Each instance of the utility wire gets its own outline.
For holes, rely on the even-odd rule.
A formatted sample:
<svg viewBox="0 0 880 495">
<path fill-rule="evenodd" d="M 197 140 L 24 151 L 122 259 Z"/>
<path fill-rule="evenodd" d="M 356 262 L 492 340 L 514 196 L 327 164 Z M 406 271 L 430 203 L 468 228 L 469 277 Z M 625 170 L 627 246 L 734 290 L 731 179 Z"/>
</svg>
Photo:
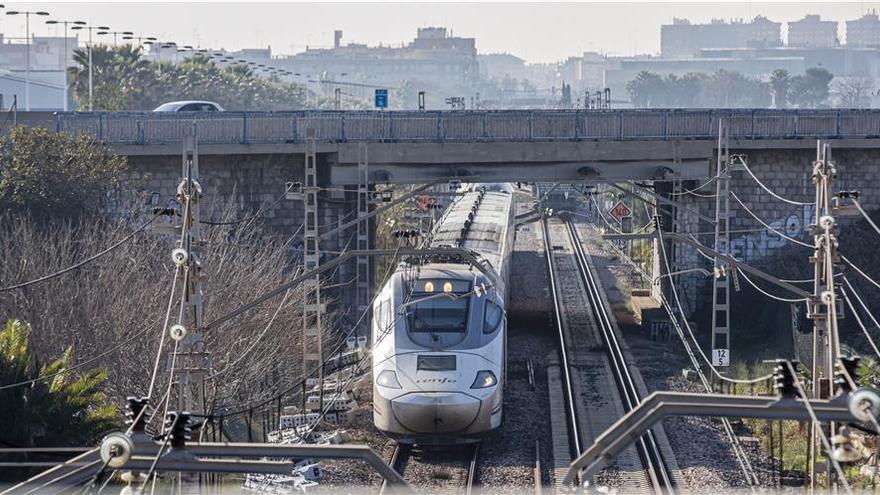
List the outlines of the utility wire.
<svg viewBox="0 0 880 495">
<path fill-rule="evenodd" d="M 199 220 L 200 224 L 215 226 L 227 226 L 236 225 L 249 222 L 259 217 L 267 210 L 279 204 L 283 200 L 285 199 L 286 195 L 292 188 L 292 184 L 286 187 L 284 193 L 271 203 L 260 207 L 254 214 L 241 219 L 230 221 L 217 221 Z"/>
<path fill-rule="evenodd" d="M 113 251 L 133 238 L 137 234 L 145 229 L 157 219 L 160 215 L 156 214 L 148 221 L 143 224 L 138 228 L 125 237 L 106 249 L 68 267 L 53 273 L 41 277 L 36 279 L 10 286 L 0 288 L 0 292 L 5 292 L 14 290 L 52 279 L 77 269 Z"/>
<path fill-rule="evenodd" d="M 732 190 L 731 194 L 734 198 L 750 215 L 767 229 L 773 233 L 793 243 L 813 249 L 814 246 L 786 235 L 772 227 L 755 214 L 739 199 Z M 869 276 L 861 269 L 842 254 L 839 254 L 840 258 L 866 280 L 879 289 L 880 289 L 880 284 Z"/>
<path fill-rule="evenodd" d="M 269 321 L 258 336 L 253 340 L 250 346 L 240 354 L 238 358 L 232 363 L 228 365 L 222 370 L 207 377 L 206 379 L 213 379 L 232 369 L 255 348 L 271 327 L 286 302 L 291 290 L 289 288 L 285 293 L 280 303 L 274 312 Z"/>
<path fill-rule="evenodd" d="M 147 396 L 151 398 L 157 376 L 162 354 L 163 353 L 165 337 L 168 331 L 168 324 L 170 319 L 170 315 L 174 300 L 175 291 L 180 269 L 179 264 L 175 268 L 173 275 L 172 287 L 169 293 L 169 298 L 160 337 L 155 361 L 149 385 L 147 391 Z"/>
<path fill-rule="evenodd" d="M 786 203 L 799 206 L 813 206 L 814 203 L 794 201 L 783 197 L 777 194 L 761 182 L 751 170 L 748 166 L 745 160 L 742 159 L 742 157 L 737 157 L 739 162 L 743 167 L 748 174 L 754 179 L 757 184 L 769 194 L 775 198 Z"/>
<path fill-rule="evenodd" d="M 699 353 L 703 360 L 709 367 L 713 374 L 721 380 L 733 383 L 748 384 L 758 383 L 770 379 L 774 375 L 770 374 L 758 378 L 746 380 L 734 379 L 726 377 L 719 373 L 704 352 L 696 339 L 684 313 L 675 283 L 670 278 L 670 284 L 676 304 L 688 333 L 696 346 Z M 671 269 L 666 251 L 661 228 L 657 230 L 660 237 L 661 252 L 667 269 L 667 273 L 671 273 Z"/>
<path fill-rule="evenodd" d="M 852 199 L 854 204 L 862 215 L 875 231 L 880 235 L 880 229 L 870 217 L 863 208 L 857 199 Z"/>
<path fill-rule="evenodd" d="M 217 415 L 212 413 L 208 415 L 214 419 L 220 419 L 239 415 L 260 407 L 264 406 L 293 391 L 304 383 L 307 378 L 316 373 L 329 361 L 324 359 L 321 364 L 317 366 L 312 370 L 304 373 L 295 379 L 295 383 L 286 389 L 266 399 L 248 406 L 240 406 Z M 377 292 L 361 314 L 357 321 L 353 324 L 346 334 L 342 335 L 338 344 L 328 355 L 333 355 L 337 353 L 345 343 L 345 339 L 351 336 L 366 316 L 380 293 Z M 397 248 L 393 256 L 383 279 L 383 285 L 387 283 L 388 279 L 393 272 L 398 253 L 403 244 L 402 238 L 398 243 Z"/>
<path fill-rule="evenodd" d="M 849 292 L 841 288 L 841 291 L 847 304 L 856 320 L 860 328 L 864 334 L 868 342 L 878 358 L 880 358 L 880 350 L 869 333 L 867 329 L 853 304 L 852 303 L 849 296 Z"/>
<path fill-rule="evenodd" d="M 721 421 L 726 434 L 731 444 L 739 465 L 752 491 L 755 492 L 755 486 L 759 481 L 749 460 L 742 448 L 738 438 L 728 420 L 724 417 Z M 661 290 L 661 303 L 668 315 L 685 350 L 707 393 L 712 393 L 712 388 L 695 355 L 665 296 Z M 669 262 L 665 252 L 665 246 L 662 252 L 667 271 L 668 273 L 670 270 Z M 702 355 L 702 351 L 694 338 L 695 344 Z M 662 240 L 659 244 L 663 245 Z"/>
<path fill-rule="evenodd" d="M 688 194 L 693 194 L 697 191 L 717 180 L 717 177 L 712 177 L 707 181 L 697 187 L 692 189 L 679 192 L 673 192 L 669 194 L 672 196 L 678 196 Z"/>
<path fill-rule="evenodd" d="M 814 424 L 825 449 L 828 457 L 832 464 L 839 478 L 842 482 L 845 490 L 848 494 L 852 493 L 849 484 L 839 463 L 832 454 L 832 450 L 830 442 L 822 428 L 804 389 L 791 362 L 786 360 L 785 363 L 794 382 L 795 387 L 803 402 Z"/>
<path fill-rule="evenodd" d="M 783 302 L 790 303 L 795 303 L 807 301 L 807 298 L 793 299 L 784 298 L 771 294 L 760 287 L 756 283 L 750 279 L 746 273 L 740 268 L 736 266 L 736 269 L 745 279 L 748 283 L 758 291 L 764 295 L 772 299 Z"/>
<path fill-rule="evenodd" d="M 814 246 L 802 241 L 792 238 L 772 227 L 759 217 L 748 207 L 742 202 L 735 192 L 730 191 L 730 193 L 746 212 L 750 214 L 752 217 L 766 228 L 777 235 L 796 244 L 813 249 Z"/>
<path fill-rule="evenodd" d="M 46 375 L 41 376 L 37 378 L 0 386 L 0 390 L 3 390 L 28 385 L 74 371 L 94 362 L 116 351 L 132 342 L 143 335 L 149 330 L 149 325 L 139 332 L 133 335 L 124 341 L 109 349 L 99 354 L 77 364 Z M 157 318 L 153 323 L 159 319 Z"/>
</svg>

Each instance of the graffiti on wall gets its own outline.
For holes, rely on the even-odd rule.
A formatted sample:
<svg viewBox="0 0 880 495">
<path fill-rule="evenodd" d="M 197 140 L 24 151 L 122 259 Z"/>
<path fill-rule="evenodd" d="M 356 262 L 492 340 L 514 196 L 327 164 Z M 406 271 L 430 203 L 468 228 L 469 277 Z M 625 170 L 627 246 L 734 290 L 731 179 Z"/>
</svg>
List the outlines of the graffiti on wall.
<svg viewBox="0 0 880 495">
<path fill-rule="evenodd" d="M 745 261 L 756 260 L 766 256 L 791 243 L 780 236 L 762 228 L 761 230 L 743 235 L 739 237 L 732 238 L 730 242 L 730 254 L 737 259 Z M 807 205 L 793 211 L 786 217 L 769 223 L 772 228 L 794 239 L 802 239 L 808 232 L 808 228 L 814 221 L 814 211 L 812 206 Z"/>
</svg>

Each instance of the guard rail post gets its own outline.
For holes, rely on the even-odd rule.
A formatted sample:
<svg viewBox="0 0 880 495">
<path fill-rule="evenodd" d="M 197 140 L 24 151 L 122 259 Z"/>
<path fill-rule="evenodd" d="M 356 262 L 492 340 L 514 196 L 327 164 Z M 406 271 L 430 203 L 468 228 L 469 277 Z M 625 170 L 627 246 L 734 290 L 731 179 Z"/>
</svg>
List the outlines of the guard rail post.
<svg viewBox="0 0 880 495">
<path fill-rule="evenodd" d="M 528 138 L 529 142 L 534 140 L 533 129 L 533 111 L 529 111 L 528 116 Z"/>
<path fill-rule="evenodd" d="M 345 115 L 343 112 L 340 116 L 340 138 L 341 142 L 346 142 L 347 138 L 346 137 L 346 122 Z"/>
<path fill-rule="evenodd" d="M 840 138 L 841 136 L 841 120 L 842 110 L 838 109 L 836 112 L 835 125 L 835 137 Z"/>
<path fill-rule="evenodd" d="M 393 113 L 388 113 L 387 115 L 389 122 L 388 128 L 389 130 L 388 135 L 389 133 L 388 140 L 389 140 L 393 142 L 396 141 L 394 131 L 395 133 L 394 122 Z M 384 130 L 384 125 L 383 128 Z"/>
<path fill-rule="evenodd" d="M 243 144 L 247 144 L 248 123 L 247 112 L 242 112 L 242 119 L 241 142 Z"/>
<path fill-rule="evenodd" d="M 297 113 L 292 114 L 291 125 L 291 141 L 295 143 L 296 142 L 298 142 Z"/>
<path fill-rule="evenodd" d="M 579 112 L 581 111 L 576 109 L 574 113 L 574 121 L 573 138 L 576 142 L 579 138 L 579 128 L 578 130 L 579 124 Z"/>
<path fill-rule="evenodd" d="M 755 140 L 756 134 L 756 110 L 752 110 L 751 113 L 751 138 Z"/>
<path fill-rule="evenodd" d="M 437 117 L 437 138 L 438 142 L 442 142 L 443 140 L 442 112 L 438 110 Z"/>
</svg>

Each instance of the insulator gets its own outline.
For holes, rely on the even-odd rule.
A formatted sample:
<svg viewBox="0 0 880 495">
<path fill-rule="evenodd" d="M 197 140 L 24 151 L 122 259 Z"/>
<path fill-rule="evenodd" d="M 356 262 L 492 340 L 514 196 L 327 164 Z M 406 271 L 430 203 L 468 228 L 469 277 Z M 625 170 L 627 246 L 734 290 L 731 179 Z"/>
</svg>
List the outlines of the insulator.
<svg viewBox="0 0 880 495">
<path fill-rule="evenodd" d="M 831 457 L 838 462 L 847 463 L 851 463 L 860 460 L 863 456 L 857 447 L 853 443 L 850 431 L 846 426 L 843 426 L 838 433 L 831 438 L 831 449 L 832 447 Z"/>
<path fill-rule="evenodd" d="M 176 324 L 169 328 L 169 333 L 172 339 L 178 342 L 184 339 L 188 333 L 186 327 L 180 324 Z"/>
<path fill-rule="evenodd" d="M 134 444 L 129 436 L 121 432 L 112 432 L 103 439 L 100 446 L 100 456 L 107 466 L 113 468 L 119 468 L 125 465 L 131 459 L 134 449 Z"/>
<path fill-rule="evenodd" d="M 181 266 L 187 262 L 189 255 L 186 249 L 180 248 L 174 248 L 171 253 L 172 260 L 176 265 Z"/>
<path fill-rule="evenodd" d="M 774 371 L 774 377 L 775 387 L 780 397 L 785 398 L 796 398 L 797 394 L 797 389 L 795 383 L 795 376 L 790 372 L 794 370 L 795 375 L 798 370 L 799 362 L 795 361 L 791 361 L 791 370 L 789 367 L 786 360 L 780 359 L 776 361 L 777 365 Z"/>
<path fill-rule="evenodd" d="M 158 207 L 154 207 L 152 211 L 154 215 L 162 215 L 170 217 L 174 217 L 177 213 L 177 210 L 173 208 Z"/>
<path fill-rule="evenodd" d="M 858 356 L 842 356 L 835 365 L 835 378 L 834 382 L 841 393 L 851 393 L 854 389 L 848 377 L 858 386 L 858 370 L 860 359 Z"/>
<path fill-rule="evenodd" d="M 169 441 L 172 448 L 180 449 L 185 448 L 186 441 L 190 439 L 191 428 L 190 421 L 190 413 L 184 412 L 171 411 L 167 413 L 165 421 L 165 434 L 171 437 Z"/>
<path fill-rule="evenodd" d="M 147 408 L 149 407 L 149 397 L 137 397 L 131 396 L 126 398 L 127 404 L 125 410 L 126 424 L 131 425 L 132 432 L 143 432 L 149 420 Z"/>
</svg>

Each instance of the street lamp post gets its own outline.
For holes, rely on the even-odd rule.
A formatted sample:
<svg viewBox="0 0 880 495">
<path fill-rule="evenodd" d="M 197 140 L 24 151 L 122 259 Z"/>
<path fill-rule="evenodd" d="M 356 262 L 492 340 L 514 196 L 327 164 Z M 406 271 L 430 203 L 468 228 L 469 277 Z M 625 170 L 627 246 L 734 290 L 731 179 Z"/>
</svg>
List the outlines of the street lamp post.
<svg viewBox="0 0 880 495">
<path fill-rule="evenodd" d="M 88 94 L 89 92 L 88 110 L 93 112 L 93 75 L 92 52 L 92 33 L 95 29 L 99 30 L 98 34 L 106 34 L 110 28 L 106 26 L 92 26 L 76 25 L 71 28 L 71 30 L 87 29 L 89 31 L 88 52 Z"/>
<path fill-rule="evenodd" d="M 114 47 L 117 46 L 117 41 L 118 41 L 117 37 L 118 35 L 122 35 L 124 40 L 126 37 L 133 36 L 133 32 L 129 31 L 106 31 L 102 34 L 112 34 L 113 36 L 113 43 Z M 102 33 L 97 33 L 100 34 Z"/>
<path fill-rule="evenodd" d="M 26 65 L 25 88 L 25 110 L 30 112 L 30 50 L 30 42 L 29 19 L 30 15 L 48 16 L 50 13 L 43 11 L 7 11 L 6 15 L 25 15 L 26 21 Z"/>
<path fill-rule="evenodd" d="M 87 23 L 83 21 L 71 21 L 47 20 L 46 24 L 51 25 L 60 24 L 64 25 L 63 45 L 64 47 L 62 57 L 61 56 L 62 63 L 61 63 L 64 74 L 63 108 L 64 111 L 68 111 L 68 78 L 67 74 L 68 62 L 68 26 L 69 24 L 81 26 Z"/>
</svg>

